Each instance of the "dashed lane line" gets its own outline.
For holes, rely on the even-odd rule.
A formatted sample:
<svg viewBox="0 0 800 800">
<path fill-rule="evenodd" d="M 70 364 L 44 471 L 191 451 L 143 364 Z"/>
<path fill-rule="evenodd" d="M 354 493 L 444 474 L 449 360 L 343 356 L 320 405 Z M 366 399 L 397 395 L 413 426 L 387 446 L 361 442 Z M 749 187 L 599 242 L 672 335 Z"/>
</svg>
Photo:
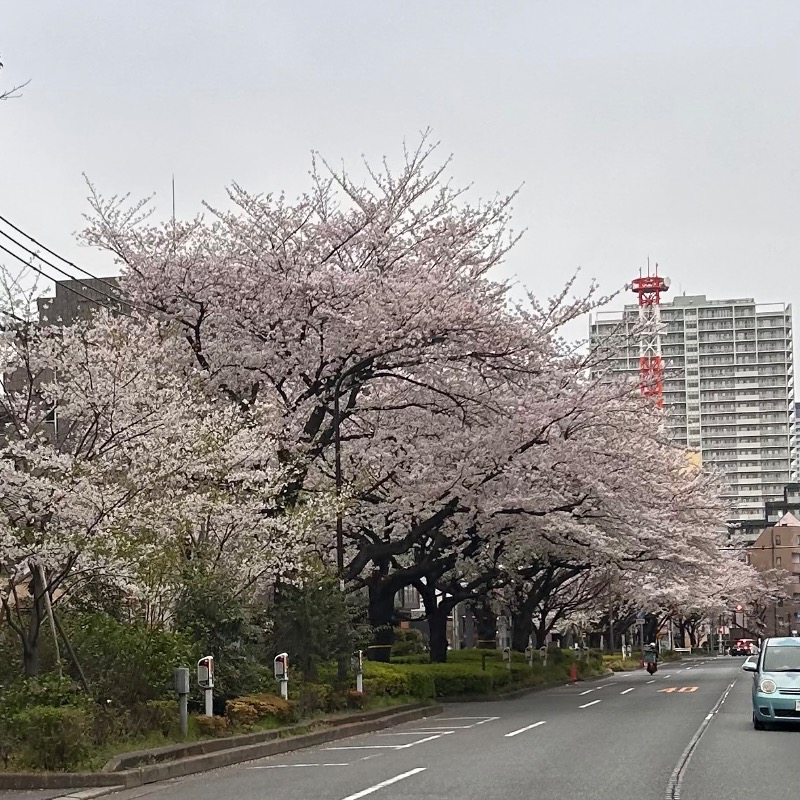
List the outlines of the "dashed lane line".
<svg viewBox="0 0 800 800">
<path fill-rule="evenodd" d="M 579 706 L 580 709 L 584 709 L 602 702 L 602 700 L 595 700 L 593 701 Z"/>
<path fill-rule="evenodd" d="M 620 692 L 621 695 L 625 695 L 633 691 L 635 687 L 632 687 Z"/>
</svg>

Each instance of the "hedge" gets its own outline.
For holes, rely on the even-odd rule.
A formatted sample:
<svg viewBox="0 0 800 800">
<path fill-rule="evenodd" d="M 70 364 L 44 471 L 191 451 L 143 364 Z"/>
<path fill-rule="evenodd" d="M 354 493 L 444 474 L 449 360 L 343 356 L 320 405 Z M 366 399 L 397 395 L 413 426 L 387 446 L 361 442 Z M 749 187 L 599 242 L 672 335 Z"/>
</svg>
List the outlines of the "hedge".
<svg viewBox="0 0 800 800">
<path fill-rule="evenodd" d="M 506 688 L 544 685 L 568 680 L 572 663 L 576 665 L 578 677 L 599 674 L 603 668 L 601 659 L 593 654 L 587 659 L 576 659 L 571 651 L 554 651 L 546 667 L 536 657 L 531 668 L 522 654 L 513 654 L 510 667 L 503 659 L 502 651 L 461 650 L 449 652 L 449 663 L 424 663 L 421 656 L 413 655 L 401 657 L 392 663 L 366 662 L 364 676 L 365 693 L 369 696 L 385 695 L 397 697 L 407 696 L 423 699 L 443 697 L 486 695 Z"/>
</svg>

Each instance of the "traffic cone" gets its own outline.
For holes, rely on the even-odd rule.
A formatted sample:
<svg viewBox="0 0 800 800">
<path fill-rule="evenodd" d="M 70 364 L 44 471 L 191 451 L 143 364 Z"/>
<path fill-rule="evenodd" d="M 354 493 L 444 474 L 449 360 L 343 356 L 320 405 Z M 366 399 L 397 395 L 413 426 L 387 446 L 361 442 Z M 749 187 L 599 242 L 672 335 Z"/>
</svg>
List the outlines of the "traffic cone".
<svg viewBox="0 0 800 800">
<path fill-rule="evenodd" d="M 571 684 L 577 682 L 577 665 L 573 662 L 570 666 L 570 670 L 569 675 Z"/>
</svg>

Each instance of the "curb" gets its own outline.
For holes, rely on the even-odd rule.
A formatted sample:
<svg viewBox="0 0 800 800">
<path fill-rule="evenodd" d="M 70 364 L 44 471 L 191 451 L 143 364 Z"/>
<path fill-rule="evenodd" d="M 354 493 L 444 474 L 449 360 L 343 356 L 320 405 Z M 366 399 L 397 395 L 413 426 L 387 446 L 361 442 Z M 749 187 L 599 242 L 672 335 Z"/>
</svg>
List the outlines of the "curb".
<svg viewBox="0 0 800 800">
<path fill-rule="evenodd" d="M 490 702 L 511 700 L 531 694 L 545 691 L 564 685 L 560 682 L 536 686 L 525 687 L 508 692 L 491 695 L 481 695 L 450 697 L 437 697 L 435 702 L 445 704 L 451 704 L 467 702 Z M 605 679 L 616 673 L 610 671 L 598 676 L 593 676 L 577 680 L 576 683 L 588 683 Z"/>
<path fill-rule="evenodd" d="M 322 730 L 283 739 L 272 739 L 253 744 L 231 747 L 216 752 L 190 756 L 162 763 L 150 764 L 116 772 L 78 773 L 0 773 L 0 789 L 30 790 L 35 789 L 76 789 L 52 800 L 89 800 L 123 789 L 132 788 L 259 759 L 367 733 L 441 713 L 443 707 L 435 704 L 417 707 L 358 722 L 345 722 Z"/>
</svg>

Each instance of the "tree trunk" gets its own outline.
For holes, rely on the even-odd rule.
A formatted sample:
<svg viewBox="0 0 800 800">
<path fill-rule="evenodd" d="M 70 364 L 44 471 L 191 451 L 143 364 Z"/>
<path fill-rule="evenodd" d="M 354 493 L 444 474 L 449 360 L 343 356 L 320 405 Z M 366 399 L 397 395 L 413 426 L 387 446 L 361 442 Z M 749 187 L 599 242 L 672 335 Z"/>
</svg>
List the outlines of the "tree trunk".
<svg viewBox="0 0 800 800">
<path fill-rule="evenodd" d="M 39 676 L 39 665 L 38 642 L 32 646 L 26 638 L 23 642 L 23 660 L 25 677 L 31 678 Z"/>
<path fill-rule="evenodd" d="M 430 652 L 430 659 L 431 663 L 446 663 L 448 651 L 447 626 L 447 622 L 449 617 L 449 612 L 446 607 L 440 606 L 431 613 L 428 613 L 427 618 L 429 626 Z"/>
<path fill-rule="evenodd" d="M 525 612 L 512 614 L 512 649 L 518 652 L 524 653 L 529 643 L 533 629 L 533 623 L 531 614 Z"/>
<path fill-rule="evenodd" d="M 477 638 L 477 648 L 482 649 L 496 649 L 497 625 L 497 620 L 496 616 L 487 605 L 480 603 L 476 603 L 471 609 L 475 623 Z"/>
<path fill-rule="evenodd" d="M 679 635 L 680 647 L 685 647 L 686 645 L 685 641 L 686 633 L 686 625 L 684 617 L 680 617 L 678 627 L 679 631 Z"/>
<path fill-rule="evenodd" d="M 21 635 L 23 650 L 23 663 L 26 677 L 37 677 L 40 671 L 39 652 L 40 633 L 43 614 L 43 599 L 45 588 L 38 569 L 32 568 L 29 589 L 31 600 L 30 614 L 27 629 L 22 631 Z"/>
<path fill-rule="evenodd" d="M 389 663 L 391 656 L 391 650 L 394 640 L 394 598 L 395 592 L 385 584 L 369 585 L 369 597 L 368 612 L 369 622 L 373 632 L 373 644 L 368 647 L 369 660 Z"/>
<path fill-rule="evenodd" d="M 655 615 L 647 614 L 645 618 L 645 624 L 643 629 L 644 633 L 644 639 L 646 643 L 655 642 L 659 627 L 659 620 Z"/>
</svg>

